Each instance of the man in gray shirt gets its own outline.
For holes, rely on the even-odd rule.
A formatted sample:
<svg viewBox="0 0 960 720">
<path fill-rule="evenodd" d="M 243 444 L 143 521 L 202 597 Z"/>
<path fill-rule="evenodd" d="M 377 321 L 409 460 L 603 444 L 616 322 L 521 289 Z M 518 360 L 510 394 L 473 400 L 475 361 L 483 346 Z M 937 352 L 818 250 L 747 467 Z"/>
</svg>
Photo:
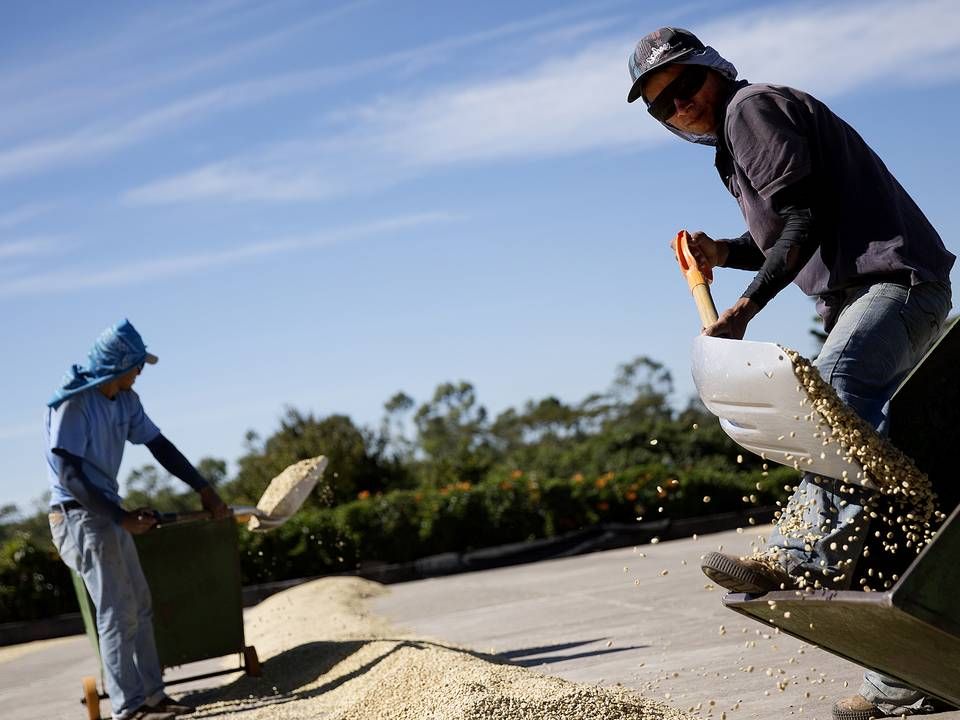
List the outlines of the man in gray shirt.
<svg viewBox="0 0 960 720">
<path fill-rule="evenodd" d="M 662 28 L 642 38 L 628 62 L 632 82 L 627 102 L 642 99 L 650 114 L 673 133 L 689 141 L 716 147 L 715 163 L 722 182 L 738 202 L 748 229 L 740 238 L 716 240 L 701 232 L 693 232 L 689 250 L 703 270 L 717 266 L 755 271 L 756 275 L 736 303 L 721 313 L 717 322 L 703 331 L 708 335 L 742 340 L 749 321 L 791 281 L 816 300 L 828 337 L 814 364 L 846 403 L 882 432 L 886 406 L 900 382 L 937 338 L 951 305 L 949 273 L 955 259 L 916 204 L 857 132 L 814 97 L 792 88 L 738 80 L 735 67 L 685 29 Z M 862 499 L 841 491 L 840 481 L 807 474 L 792 499 L 816 525 L 831 526 L 814 542 L 778 527 L 768 540 L 773 565 L 712 552 L 703 558 L 703 571 L 717 583 L 736 592 L 758 593 L 797 586 L 797 578 L 811 572 L 830 588 L 849 589 L 867 532 L 851 535 L 850 528 L 868 525 Z M 832 713 L 839 720 L 864 720 L 882 715 L 930 711 L 933 707 L 922 692 L 875 673 L 868 673 L 858 695 L 837 702 Z"/>
</svg>

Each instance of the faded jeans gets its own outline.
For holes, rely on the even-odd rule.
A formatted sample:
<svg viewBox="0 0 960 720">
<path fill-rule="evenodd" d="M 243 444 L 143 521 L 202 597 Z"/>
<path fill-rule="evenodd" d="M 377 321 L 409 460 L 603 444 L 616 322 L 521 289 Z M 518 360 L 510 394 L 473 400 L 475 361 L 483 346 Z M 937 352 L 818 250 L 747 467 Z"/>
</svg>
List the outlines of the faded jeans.
<svg viewBox="0 0 960 720">
<path fill-rule="evenodd" d="M 885 429 L 887 405 L 901 382 L 919 362 L 938 336 L 951 306 L 951 292 L 949 283 L 924 283 L 910 287 L 884 282 L 848 290 L 845 304 L 814 365 L 843 401 L 882 433 Z M 768 547 L 776 550 L 787 570 L 795 574 L 809 568 L 813 572 L 845 576 L 842 582 L 828 582 L 828 586 L 840 589 L 849 588 L 856 562 L 863 549 L 868 521 L 859 494 L 840 494 L 840 481 L 807 473 L 802 479 L 791 500 L 795 507 L 803 507 L 804 519 L 811 528 L 827 527 L 808 551 L 802 538 L 785 536 L 777 526 L 769 538 Z M 895 680 L 869 671 L 859 693 L 884 709 L 919 709 L 924 701 L 923 694 Z M 864 531 L 853 536 L 849 529 L 860 525 Z"/>
<path fill-rule="evenodd" d="M 104 673 L 105 688 L 110 698 L 114 719 L 122 720 L 144 704 L 154 704 L 162 700 L 165 694 L 153 632 L 151 594 L 143 574 L 132 536 L 106 516 L 91 513 L 84 509 L 71 509 L 61 514 L 55 506 L 50 515 L 50 523 L 54 544 L 66 565 L 80 574 L 96 608 L 100 652 Z"/>
</svg>

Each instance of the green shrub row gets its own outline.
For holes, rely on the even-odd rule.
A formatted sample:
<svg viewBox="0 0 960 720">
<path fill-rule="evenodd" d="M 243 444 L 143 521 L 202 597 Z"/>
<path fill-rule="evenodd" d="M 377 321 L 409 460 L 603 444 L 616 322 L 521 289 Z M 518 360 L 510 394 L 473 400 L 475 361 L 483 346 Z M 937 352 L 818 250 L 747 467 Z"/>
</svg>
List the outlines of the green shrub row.
<svg viewBox="0 0 960 720">
<path fill-rule="evenodd" d="M 657 464 L 597 476 L 541 479 L 534 473 L 499 471 L 476 484 L 461 482 L 437 488 L 426 487 L 369 495 L 363 492 L 356 500 L 328 508 L 307 508 L 276 530 L 257 534 L 240 532 L 241 567 L 244 585 L 353 570 L 362 563 L 379 562 L 398 563 L 448 551 L 456 552 L 551 536 L 604 521 L 635 522 L 639 515 L 646 519 L 683 518 L 741 509 L 750 505 L 769 505 L 782 496 L 782 484 L 795 480 L 795 472 L 782 467 L 769 473 L 703 468 L 676 470 Z M 10 537 L 0 545 L 0 622 L 29 620 L 75 611 L 77 606 L 69 576 L 51 544 L 24 536 Z"/>
<path fill-rule="evenodd" d="M 634 522 L 638 519 L 686 518 L 771 504 L 784 497 L 783 484 L 795 482 L 796 471 L 779 467 L 768 474 L 704 468 L 681 470 L 652 465 L 591 477 L 539 479 L 535 473 L 499 472 L 477 484 L 455 483 L 443 487 L 395 491 L 379 495 L 362 494 L 357 500 L 327 509 L 312 509 L 302 512 L 273 532 L 241 535 L 241 560 L 244 583 L 248 584 L 345 571 L 370 562 L 398 563 L 444 552 L 462 552 L 490 546 L 552 536 L 605 521 Z"/>
</svg>

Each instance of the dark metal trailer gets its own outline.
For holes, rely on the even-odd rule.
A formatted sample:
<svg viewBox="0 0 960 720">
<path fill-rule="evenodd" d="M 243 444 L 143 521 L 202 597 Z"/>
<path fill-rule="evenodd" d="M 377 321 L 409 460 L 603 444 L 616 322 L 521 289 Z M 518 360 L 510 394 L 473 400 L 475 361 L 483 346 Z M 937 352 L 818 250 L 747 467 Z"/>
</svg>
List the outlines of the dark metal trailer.
<svg viewBox="0 0 960 720">
<path fill-rule="evenodd" d="M 957 380 L 960 363 L 960 332 L 955 321 L 900 388 L 890 405 L 890 439 L 930 477 L 943 511 L 951 513 L 932 541 L 919 556 L 888 558 L 884 575 L 898 574 L 900 579 L 888 592 L 822 591 L 799 595 L 795 592 L 773 592 L 762 595 L 728 594 L 723 602 L 733 610 L 862 665 L 901 680 L 951 704 L 960 706 L 960 506 L 960 482 L 956 458 L 960 448 L 960 384 Z"/>
</svg>

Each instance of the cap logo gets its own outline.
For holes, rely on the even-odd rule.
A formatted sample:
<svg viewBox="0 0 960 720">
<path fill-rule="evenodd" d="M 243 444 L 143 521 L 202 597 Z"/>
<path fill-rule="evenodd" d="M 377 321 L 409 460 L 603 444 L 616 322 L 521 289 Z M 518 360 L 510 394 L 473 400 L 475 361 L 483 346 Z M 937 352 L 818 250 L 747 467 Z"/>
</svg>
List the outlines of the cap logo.
<svg viewBox="0 0 960 720">
<path fill-rule="evenodd" d="M 665 43 L 651 50 L 649 57 L 645 61 L 648 66 L 654 65 L 671 47 L 669 43 Z"/>
</svg>

